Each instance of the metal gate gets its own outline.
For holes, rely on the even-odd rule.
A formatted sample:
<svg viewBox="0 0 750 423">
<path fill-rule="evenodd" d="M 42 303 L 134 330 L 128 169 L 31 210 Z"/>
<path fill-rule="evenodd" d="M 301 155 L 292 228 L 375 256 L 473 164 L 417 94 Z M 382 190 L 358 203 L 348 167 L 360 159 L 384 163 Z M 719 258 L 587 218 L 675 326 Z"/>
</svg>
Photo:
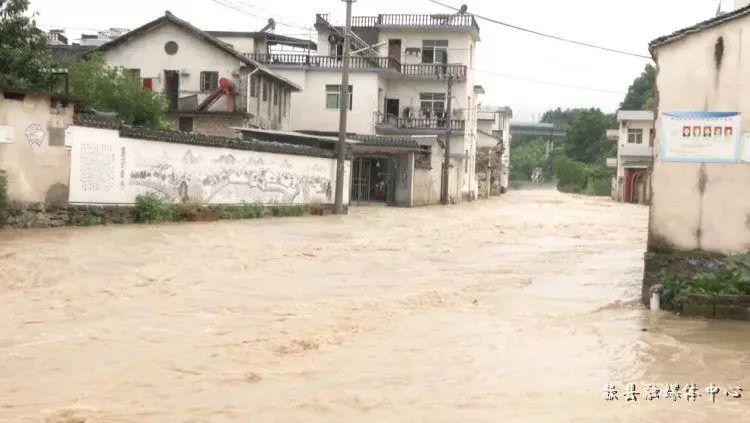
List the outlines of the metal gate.
<svg viewBox="0 0 750 423">
<path fill-rule="evenodd" d="M 394 192 L 393 176 L 395 175 L 395 165 L 393 160 L 385 158 L 355 158 L 352 169 L 352 184 L 351 201 L 356 203 L 379 202 L 383 202 L 390 204 L 393 202 Z"/>
</svg>

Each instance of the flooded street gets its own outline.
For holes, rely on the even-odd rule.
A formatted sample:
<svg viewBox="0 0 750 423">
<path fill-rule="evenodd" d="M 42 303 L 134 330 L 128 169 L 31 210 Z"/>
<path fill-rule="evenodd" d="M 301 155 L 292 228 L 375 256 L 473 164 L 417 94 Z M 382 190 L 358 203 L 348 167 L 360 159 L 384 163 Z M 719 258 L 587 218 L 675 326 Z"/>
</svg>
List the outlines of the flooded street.
<svg viewBox="0 0 750 423">
<path fill-rule="evenodd" d="M 497 199 L 444 208 L 357 208 L 347 217 L 293 218 L 199 224 L 142 225 L 0 232 L 0 422 L 336 422 L 667 421 L 747 421 L 750 414 L 750 327 L 746 323 L 681 319 L 668 313 L 652 314 L 639 304 L 648 212 L 645 207 L 543 191 L 519 191 Z M 613 384 L 623 392 L 626 384 L 696 383 L 701 389 L 715 382 L 722 390 L 714 404 L 706 394 L 695 402 L 665 400 L 626 402 L 621 391 L 618 401 L 603 401 L 603 385 Z M 748 391 L 740 400 L 725 397 L 725 385 L 739 385 Z"/>
</svg>

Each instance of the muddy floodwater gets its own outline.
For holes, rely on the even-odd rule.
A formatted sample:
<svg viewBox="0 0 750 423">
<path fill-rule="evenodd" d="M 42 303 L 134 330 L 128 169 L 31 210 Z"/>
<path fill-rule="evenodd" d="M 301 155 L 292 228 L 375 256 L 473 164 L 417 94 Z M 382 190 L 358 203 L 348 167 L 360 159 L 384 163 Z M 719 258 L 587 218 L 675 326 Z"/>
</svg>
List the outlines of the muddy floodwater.
<svg viewBox="0 0 750 423">
<path fill-rule="evenodd" d="M 519 191 L 497 199 L 443 208 L 356 208 L 347 217 L 312 217 L 195 224 L 141 225 L 0 232 L 0 422 L 355 422 L 748 421 L 750 414 L 750 327 L 747 323 L 686 319 L 646 310 L 639 303 L 648 214 L 645 207 L 542 191 Z M 704 396 L 693 403 L 684 399 L 625 402 L 627 384 L 697 384 Z M 723 388 L 735 384 L 747 390 L 740 400 L 726 397 Z M 602 396 L 606 384 L 616 385 L 619 399 L 608 403 Z M 703 389 L 713 383 L 723 390 L 713 400 Z"/>
</svg>

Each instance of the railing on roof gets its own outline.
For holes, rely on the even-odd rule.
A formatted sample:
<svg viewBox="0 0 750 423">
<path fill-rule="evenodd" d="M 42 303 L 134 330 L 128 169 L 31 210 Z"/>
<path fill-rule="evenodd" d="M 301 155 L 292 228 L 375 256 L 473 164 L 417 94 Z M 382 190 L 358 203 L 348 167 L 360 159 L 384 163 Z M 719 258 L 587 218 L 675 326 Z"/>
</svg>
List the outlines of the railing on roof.
<svg viewBox="0 0 750 423">
<path fill-rule="evenodd" d="M 304 66 L 335 69 L 343 67 L 343 62 L 341 56 L 324 56 L 297 54 L 246 54 L 247 57 L 263 64 L 276 65 L 283 65 Z M 397 72 L 401 72 L 402 65 L 396 59 L 388 57 L 354 56 L 350 58 L 350 67 L 353 69 L 389 69 Z"/>
<path fill-rule="evenodd" d="M 376 16 L 370 16 L 352 17 L 352 27 L 371 27 L 382 26 L 397 27 L 401 26 L 406 27 L 441 27 L 464 28 L 472 28 L 479 31 L 479 27 L 474 16 L 467 14 L 455 14 L 451 15 L 445 14 L 433 14 L 429 15 L 423 14 L 416 15 L 412 14 L 383 14 Z"/>
</svg>

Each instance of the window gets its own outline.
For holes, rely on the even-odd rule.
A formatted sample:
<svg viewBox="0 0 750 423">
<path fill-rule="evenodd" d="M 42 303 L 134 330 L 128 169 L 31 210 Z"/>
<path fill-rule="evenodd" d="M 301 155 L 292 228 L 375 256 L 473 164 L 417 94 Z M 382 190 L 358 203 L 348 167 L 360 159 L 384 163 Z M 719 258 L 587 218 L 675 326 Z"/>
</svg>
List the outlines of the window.
<svg viewBox="0 0 750 423">
<path fill-rule="evenodd" d="M 268 100 L 268 82 L 264 80 L 262 82 L 262 100 L 263 102 L 267 102 Z"/>
<path fill-rule="evenodd" d="M 642 144 L 643 142 L 643 129 L 628 129 L 628 143 L 633 144 Z"/>
<path fill-rule="evenodd" d="M 446 94 L 444 93 L 420 93 L 420 109 L 423 117 L 428 118 L 441 118 L 445 112 Z"/>
<path fill-rule="evenodd" d="M 341 85 L 326 85 L 326 109 L 339 109 L 341 101 L 340 91 Z M 352 110 L 353 100 L 353 88 L 350 84 L 348 87 L 349 95 L 349 110 Z"/>
<path fill-rule="evenodd" d="M 193 132 L 193 118 L 191 117 L 180 117 L 179 120 L 179 130 L 183 132 Z"/>
<path fill-rule="evenodd" d="M 256 77 L 251 77 L 250 82 L 250 96 L 254 98 L 257 98 L 258 94 L 258 81 Z"/>
<path fill-rule="evenodd" d="M 169 55 L 174 55 L 178 52 L 179 48 L 178 44 L 174 41 L 170 41 L 166 43 L 164 48 L 166 53 Z"/>
<path fill-rule="evenodd" d="M 218 88 L 218 82 L 219 76 L 218 72 L 206 71 L 200 73 L 200 90 L 206 92 L 212 92 Z"/>
<path fill-rule="evenodd" d="M 448 44 L 448 40 L 423 40 L 422 59 L 422 63 L 425 64 L 441 63 L 445 64 L 448 63 L 448 55 L 447 57 Z"/>
<path fill-rule="evenodd" d="M 273 105 L 275 106 L 279 104 L 279 87 L 275 84 L 274 83 L 273 90 Z"/>
<path fill-rule="evenodd" d="M 140 76 L 141 70 L 136 68 L 134 69 L 124 69 L 124 71 L 123 71 L 125 75 L 134 77 L 138 79 L 142 78 Z"/>
</svg>

